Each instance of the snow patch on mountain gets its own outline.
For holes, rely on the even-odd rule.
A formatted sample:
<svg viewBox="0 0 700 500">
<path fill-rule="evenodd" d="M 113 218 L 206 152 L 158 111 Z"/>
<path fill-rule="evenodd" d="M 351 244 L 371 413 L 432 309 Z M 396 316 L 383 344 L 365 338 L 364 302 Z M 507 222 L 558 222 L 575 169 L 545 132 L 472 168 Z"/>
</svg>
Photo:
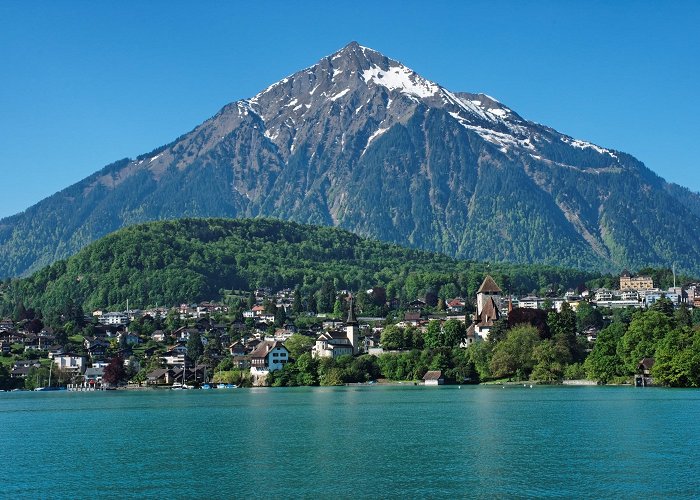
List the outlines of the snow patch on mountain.
<svg viewBox="0 0 700 500">
<path fill-rule="evenodd" d="M 331 97 L 330 98 L 331 101 L 336 101 L 336 100 L 341 98 L 349 92 L 351 91 L 349 90 L 351 89 L 347 88 L 345 89 Z"/>
<path fill-rule="evenodd" d="M 573 147 L 581 149 L 585 149 L 589 148 L 592 149 L 600 154 L 606 154 L 610 156 L 615 159 L 617 159 L 617 157 L 613 152 L 609 150 L 588 142 L 571 138 L 565 136 L 561 136 L 561 141 Z"/>
<path fill-rule="evenodd" d="M 397 90 L 407 95 L 422 98 L 433 96 L 441 89 L 438 85 L 421 77 L 408 68 L 402 65 L 392 66 L 387 70 L 383 70 L 377 66 L 374 66 L 369 69 L 363 71 L 362 76 L 365 83 L 374 83 L 375 85 L 382 86 L 390 90 Z"/>
<path fill-rule="evenodd" d="M 388 130 L 390 130 L 387 128 L 378 128 L 368 139 L 368 141 L 360 156 L 364 155 L 364 154 L 369 147 L 372 141 L 376 138 L 380 136 Z"/>
</svg>

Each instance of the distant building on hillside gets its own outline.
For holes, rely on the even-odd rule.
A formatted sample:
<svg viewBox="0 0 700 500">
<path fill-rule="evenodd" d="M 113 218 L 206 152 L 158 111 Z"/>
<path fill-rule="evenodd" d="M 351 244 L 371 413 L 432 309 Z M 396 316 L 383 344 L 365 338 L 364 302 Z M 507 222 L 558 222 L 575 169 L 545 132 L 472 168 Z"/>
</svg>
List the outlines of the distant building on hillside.
<svg viewBox="0 0 700 500">
<path fill-rule="evenodd" d="M 620 276 L 620 290 L 644 290 L 653 289 L 654 285 L 652 277 L 646 276 L 639 276 L 633 277 L 628 270 L 625 269 Z"/>
</svg>

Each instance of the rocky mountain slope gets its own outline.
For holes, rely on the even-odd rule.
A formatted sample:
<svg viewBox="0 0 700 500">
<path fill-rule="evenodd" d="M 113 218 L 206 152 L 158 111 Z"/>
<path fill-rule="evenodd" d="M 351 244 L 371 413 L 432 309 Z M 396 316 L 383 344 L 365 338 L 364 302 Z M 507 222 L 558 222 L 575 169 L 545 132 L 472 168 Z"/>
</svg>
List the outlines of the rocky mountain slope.
<svg viewBox="0 0 700 500">
<path fill-rule="evenodd" d="M 525 119 L 486 94 L 453 93 L 378 52 L 352 43 L 314 65 L 279 81 L 252 98 L 228 104 L 219 113 L 177 140 L 137 159 L 119 161 L 17 215 L 0 220 L 0 277 L 26 273 L 72 253 L 99 237 L 124 226 L 143 221 L 196 216 L 254 217 L 264 215 L 306 223 L 338 226 L 365 236 L 471 259 L 542 263 L 600 269 L 671 265 L 698 274 L 700 268 L 700 195 L 667 183 L 630 155 L 575 139 Z"/>
</svg>

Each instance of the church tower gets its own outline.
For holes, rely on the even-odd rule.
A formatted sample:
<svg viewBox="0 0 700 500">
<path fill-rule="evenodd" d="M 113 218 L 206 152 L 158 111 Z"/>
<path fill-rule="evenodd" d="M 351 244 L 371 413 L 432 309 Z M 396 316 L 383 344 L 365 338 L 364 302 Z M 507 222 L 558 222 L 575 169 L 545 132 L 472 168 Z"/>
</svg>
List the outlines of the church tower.
<svg viewBox="0 0 700 500">
<path fill-rule="evenodd" d="M 346 335 L 352 346 L 354 355 L 359 353 L 359 325 L 355 315 L 354 304 L 354 299 L 351 295 L 348 317 L 346 321 Z"/>
</svg>

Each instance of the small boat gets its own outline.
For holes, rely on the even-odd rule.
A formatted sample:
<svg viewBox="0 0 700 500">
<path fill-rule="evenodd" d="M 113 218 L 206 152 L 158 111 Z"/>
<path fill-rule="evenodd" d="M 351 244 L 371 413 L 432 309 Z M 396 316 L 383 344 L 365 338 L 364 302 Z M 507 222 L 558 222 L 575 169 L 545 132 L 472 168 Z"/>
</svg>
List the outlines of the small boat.
<svg viewBox="0 0 700 500">
<path fill-rule="evenodd" d="M 207 383 L 206 383 L 201 386 L 202 391 L 203 390 L 207 390 L 211 389 L 211 385 Z"/>
</svg>

